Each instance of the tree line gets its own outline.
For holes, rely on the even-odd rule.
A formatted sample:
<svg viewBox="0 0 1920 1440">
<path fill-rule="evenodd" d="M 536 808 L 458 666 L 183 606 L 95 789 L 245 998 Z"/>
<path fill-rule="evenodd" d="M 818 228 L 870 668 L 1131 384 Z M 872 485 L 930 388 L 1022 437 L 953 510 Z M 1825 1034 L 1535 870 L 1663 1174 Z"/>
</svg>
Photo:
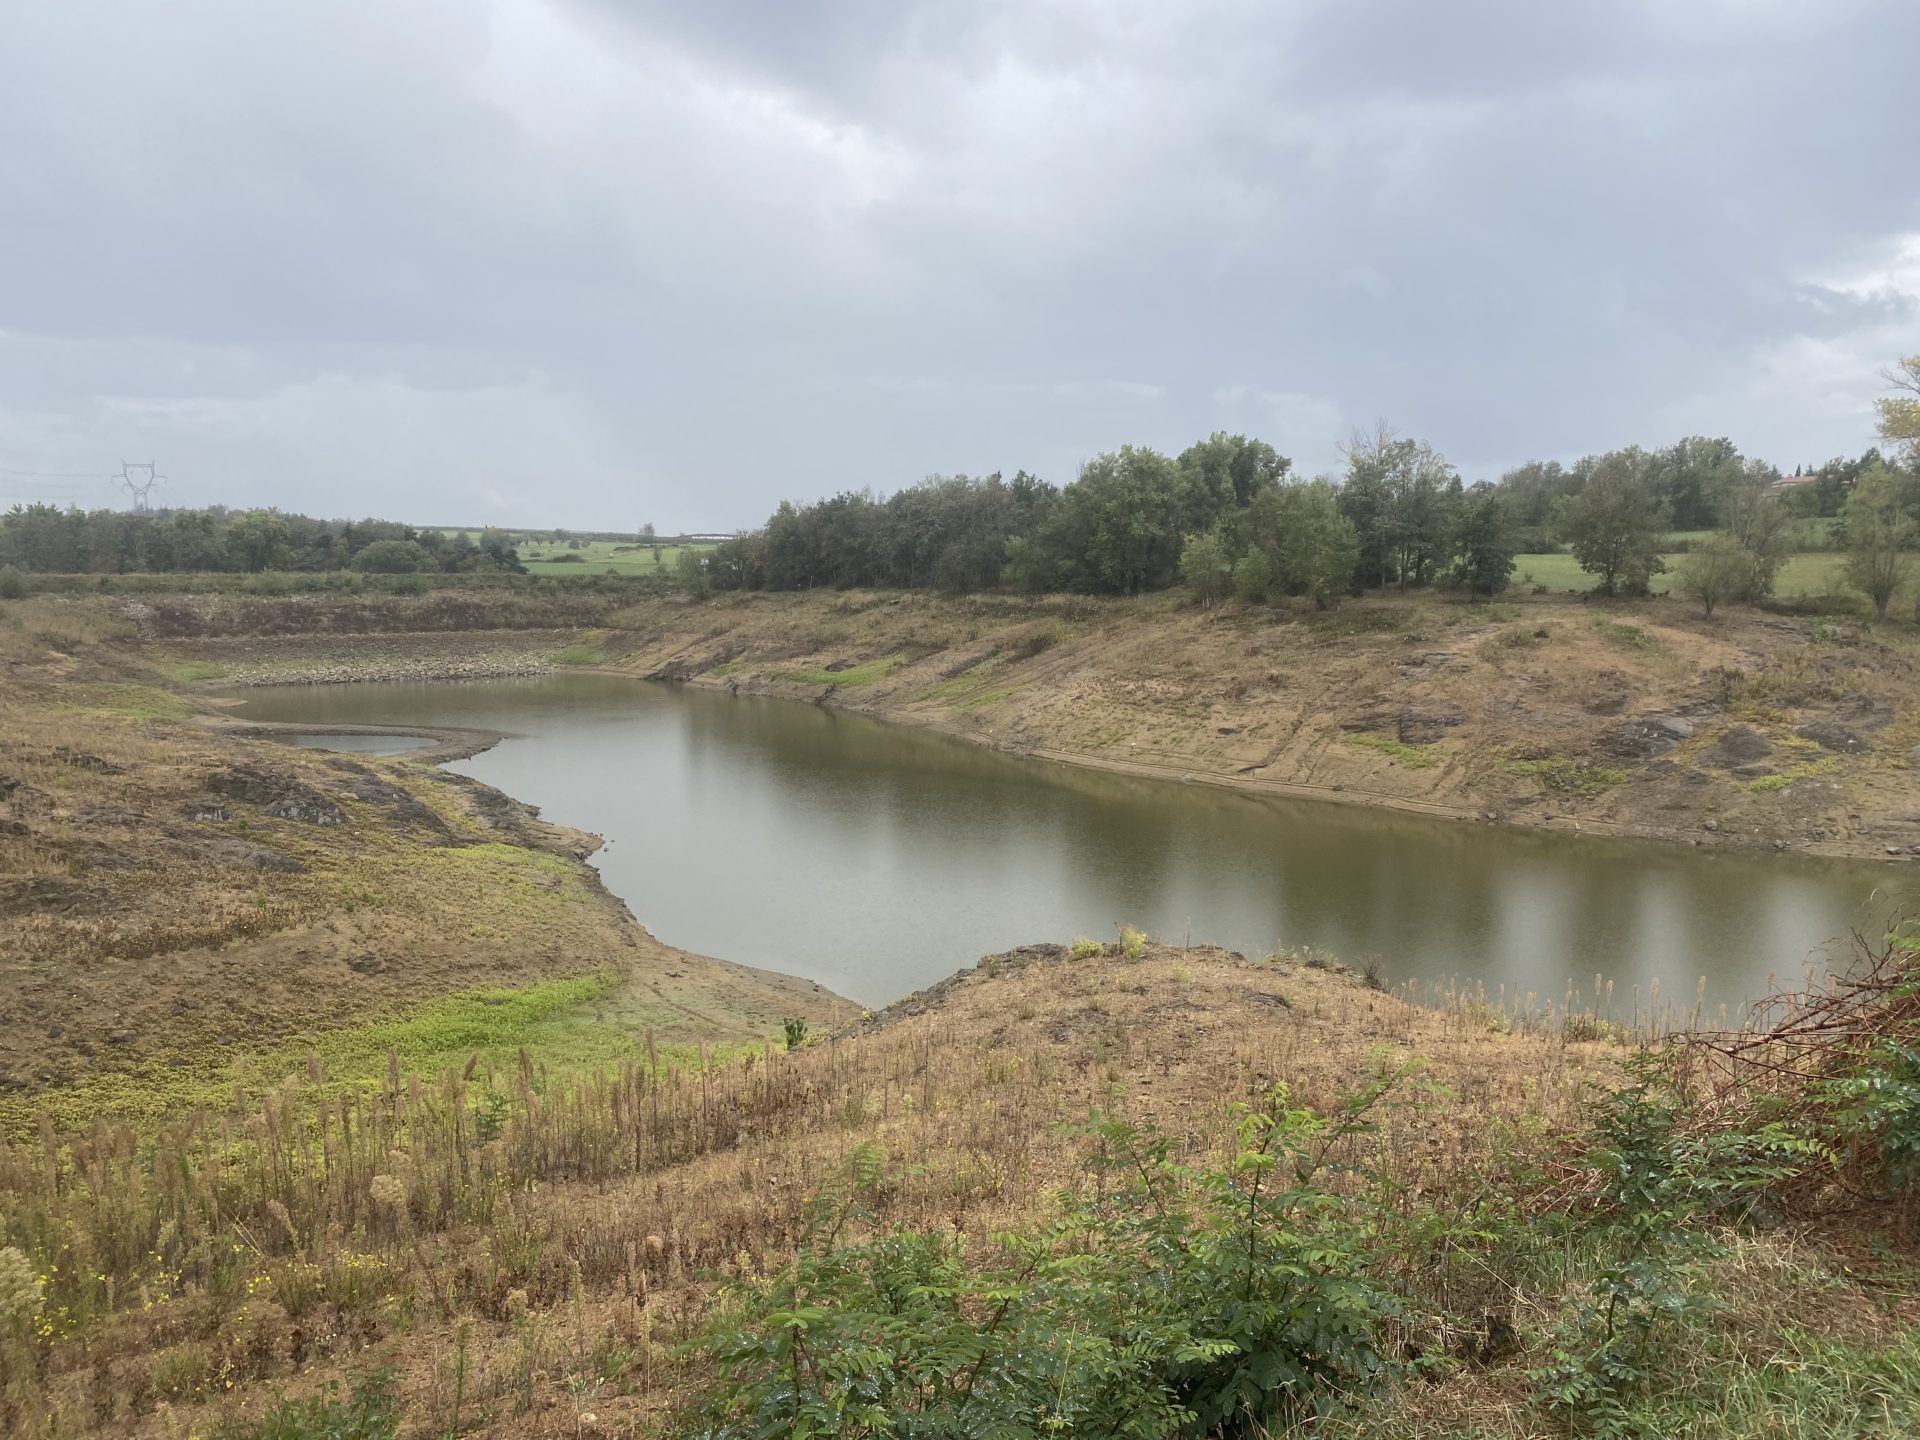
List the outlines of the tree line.
<svg viewBox="0 0 1920 1440">
<path fill-rule="evenodd" d="M 0 518 L 0 564 L 38 573 L 158 573 L 300 571 L 353 571 L 382 574 L 500 571 L 523 573 L 512 537 L 499 530 L 445 532 L 381 520 L 331 521 L 271 510 L 229 511 L 222 507 L 144 512 L 69 509 L 39 504 L 13 507 Z"/>
<path fill-rule="evenodd" d="M 1452 585 L 1478 597 L 1497 594 L 1509 584 L 1516 554 L 1568 549 L 1606 595 L 1646 594 L 1677 529 L 1714 533 L 1682 542 L 1715 562 L 1688 565 L 1686 587 L 1700 581 L 1719 597 L 1763 599 L 1807 518 L 1840 518 L 1862 476 L 1895 473 L 1876 451 L 1827 463 L 1804 484 L 1782 486 L 1775 466 L 1744 456 L 1726 438 L 1690 437 L 1662 449 L 1626 447 L 1572 463 L 1529 461 L 1491 482 L 1468 484 L 1432 445 L 1382 426 L 1348 442 L 1343 476 L 1305 479 L 1268 442 L 1220 432 L 1174 455 L 1130 445 L 1087 461 L 1076 479 L 1059 488 L 1030 474 L 934 477 L 884 498 L 853 490 L 811 504 L 783 502 L 764 526 L 680 561 L 680 579 L 690 590 L 786 590 L 819 587 L 933 588 L 953 594 L 999 588 L 1126 595 L 1183 584 L 1205 605 L 1231 594 L 1253 603 L 1304 596 L 1320 607 L 1366 589 Z M 1747 558 L 1733 564 L 1729 545 Z"/>
</svg>

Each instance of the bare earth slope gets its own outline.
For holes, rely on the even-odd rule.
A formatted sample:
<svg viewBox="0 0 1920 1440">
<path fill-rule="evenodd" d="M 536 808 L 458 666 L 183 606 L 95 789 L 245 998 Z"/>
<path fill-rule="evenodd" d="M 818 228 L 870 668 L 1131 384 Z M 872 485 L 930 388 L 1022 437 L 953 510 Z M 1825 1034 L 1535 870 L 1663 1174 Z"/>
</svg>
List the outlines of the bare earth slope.
<svg viewBox="0 0 1920 1440">
<path fill-rule="evenodd" d="M 193 1098 L 245 1056 L 272 1063 L 279 1049 L 321 1034 L 402 1022 L 426 1003 L 508 987 L 536 987 L 521 1005 L 531 1020 L 592 1002 L 613 1008 L 632 1034 L 649 1027 L 662 1045 L 751 1040 L 778 1033 L 784 1015 L 829 1019 L 835 1000 L 808 982 L 681 954 L 648 935 L 584 862 L 598 838 L 542 823 L 534 810 L 475 782 L 415 761 L 323 754 L 222 732 L 125 648 L 125 636 L 95 608 L 43 604 L 10 608 L 0 629 L 0 1129 L 26 1124 L 41 1107 L 80 1123 L 100 1109 L 147 1113 Z M 422 1035 L 393 1034 L 387 1044 L 440 1043 L 498 1032 L 455 1008 Z"/>
<path fill-rule="evenodd" d="M 1920 844 L 1920 669 L 1914 628 L 1731 612 L 1707 622 L 1675 600 L 1606 606 L 1551 598 L 1483 606 L 1427 598 L 1351 601 L 1332 613 L 1196 608 L 1171 595 L 1128 600 L 813 593 L 651 601 L 612 614 L 541 657 L 666 680 L 798 698 L 958 734 L 1036 756 L 1179 778 L 1489 820 L 1727 845 L 1770 845 L 1845 856 L 1907 854 Z M 476 673 L 408 615 L 361 608 L 352 621 L 373 629 L 342 637 L 317 601 L 296 617 L 207 596 L 198 619 L 177 612 L 156 642 L 177 655 L 220 661 L 226 681 Z M 517 673 L 534 663 L 538 647 L 525 629 L 463 639 Z M 219 639 L 190 639 L 195 624 Z"/>
</svg>

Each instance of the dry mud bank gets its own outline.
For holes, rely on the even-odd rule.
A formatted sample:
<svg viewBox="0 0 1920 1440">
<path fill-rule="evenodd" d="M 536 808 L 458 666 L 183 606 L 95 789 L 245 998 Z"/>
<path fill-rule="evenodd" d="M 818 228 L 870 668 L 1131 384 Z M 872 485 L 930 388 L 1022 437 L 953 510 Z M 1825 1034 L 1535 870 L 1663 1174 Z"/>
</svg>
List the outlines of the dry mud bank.
<svg viewBox="0 0 1920 1440">
<path fill-rule="evenodd" d="M 529 668 L 581 665 L 656 679 L 801 699 L 948 732 L 1035 757 L 1178 779 L 1494 822 L 1689 842 L 1889 859 L 1920 851 L 1920 642 L 1912 628 L 1731 612 L 1708 622 L 1674 600 L 1614 605 L 1542 599 L 1475 607 L 1434 599 L 1367 598 L 1324 614 L 1225 607 L 1203 612 L 1170 595 L 1127 600 L 812 593 L 645 601 L 564 633 L 545 627 L 461 635 L 398 629 L 416 618 L 363 603 L 340 618 L 310 600 L 296 616 L 260 608 L 228 615 L 213 598 L 152 642 L 192 658 L 249 657 L 224 680 L 460 675 L 472 650 L 516 653 Z M 376 628 L 345 636 L 343 622 Z"/>
<path fill-rule="evenodd" d="M 545 823 L 531 806 L 426 762 L 482 748 L 491 736 L 447 733 L 433 749 L 394 758 L 326 753 L 279 744 L 194 701 L 148 666 L 125 627 L 96 604 L 38 602 L 1 613 L 0 716 L 0 1127 L 17 1130 L 48 1109 L 62 1125 L 112 1113 L 146 1113 L 194 1101 L 238 1067 L 304 1064 L 300 1047 L 320 1038 L 395 1027 L 393 1043 L 447 1044 L 502 1033 L 459 1009 L 407 1031 L 422 1009 L 468 997 L 481 1008 L 505 1004 L 494 992 L 534 995 L 536 1020 L 589 1004 L 606 1013 L 605 1027 L 653 1032 L 660 1046 L 759 1042 L 791 1014 L 823 1023 L 849 1008 L 810 982 L 684 954 L 653 939 L 585 862 L 599 838 Z"/>
</svg>

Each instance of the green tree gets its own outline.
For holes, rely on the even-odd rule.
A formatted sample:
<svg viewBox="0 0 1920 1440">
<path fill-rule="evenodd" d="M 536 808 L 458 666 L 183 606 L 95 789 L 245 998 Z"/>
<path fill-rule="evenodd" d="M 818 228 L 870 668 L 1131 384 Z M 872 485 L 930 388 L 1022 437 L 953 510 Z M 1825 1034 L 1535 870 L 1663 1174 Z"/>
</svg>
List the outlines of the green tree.
<svg viewBox="0 0 1920 1440">
<path fill-rule="evenodd" d="M 1733 536 L 1720 532 L 1695 545 L 1675 568 L 1675 585 L 1680 594 L 1702 602 L 1706 617 L 1711 618 L 1717 605 L 1726 600 L 1742 598 L 1752 583 L 1752 558 Z"/>
<path fill-rule="evenodd" d="M 284 558 L 290 533 L 286 518 L 271 510 L 254 510 L 233 518 L 224 534 L 224 546 L 228 554 L 248 573 L 257 573 L 274 566 Z"/>
<path fill-rule="evenodd" d="M 434 568 L 431 558 L 423 547 L 415 541 L 389 538 L 375 541 L 358 552 L 352 559 L 351 568 L 364 573 L 383 574 L 417 573 Z"/>
<path fill-rule="evenodd" d="M 1310 482 L 1281 487 L 1284 527 L 1281 548 L 1281 570 L 1288 590 L 1309 597 L 1318 609 L 1327 609 L 1351 587 L 1362 544 L 1353 524 L 1341 509 L 1338 491 L 1330 480 L 1316 479 Z"/>
<path fill-rule="evenodd" d="M 1190 446 L 1176 460 L 1188 482 L 1190 514 L 1197 528 L 1204 528 L 1232 510 L 1245 508 L 1262 492 L 1284 481 L 1292 463 L 1266 442 L 1245 436 L 1216 432 L 1206 440 Z"/>
<path fill-rule="evenodd" d="M 697 550 L 690 547 L 681 550 L 676 559 L 676 576 L 681 586 L 690 595 L 697 599 L 704 598 L 711 593 L 712 583 L 705 557 Z"/>
<path fill-rule="evenodd" d="M 1515 562 L 1516 534 L 1507 500 L 1499 490 L 1483 484 L 1469 493 L 1460 506 L 1454 572 L 1456 580 L 1467 587 L 1471 598 L 1497 596 L 1507 587 Z"/>
<path fill-rule="evenodd" d="M 1048 567 L 1066 589 L 1130 595 L 1166 585 L 1176 579 L 1184 536 L 1183 523 L 1190 511 L 1184 475 L 1172 459 L 1149 448 L 1124 446 L 1118 451 L 1098 456 L 1086 464 L 1077 480 L 1065 489 L 1040 536 Z"/>
<path fill-rule="evenodd" d="M 1562 497 L 1555 505 L 1555 530 L 1584 570 L 1599 577 L 1598 594 L 1645 594 L 1651 577 L 1665 569 L 1659 553 L 1668 529 L 1669 514 L 1645 452 L 1633 447 L 1594 459 L 1585 484 L 1577 493 Z"/>
<path fill-rule="evenodd" d="M 1858 478 L 1842 512 L 1847 548 L 1846 568 L 1849 579 L 1873 602 L 1876 618 L 1884 619 L 1892 596 L 1907 583 L 1917 526 L 1891 473 L 1882 465 L 1874 465 Z"/>
<path fill-rule="evenodd" d="M 1232 567 L 1226 547 L 1217 532 L 1210 531 L 1188 537 L 1182 551 L 1181 568 L 1182 576 L 1194 598 L 1204 608 L 1211 608 L 1225 593 L 1229 583 Z"/>
<path fill-rule="evenodd" d="M 1725 480 L 1718 503 L 1722 534 L 1733 542 L 1744 561 L 1733 588 L 1725 592 L 1725 598 L 1744 604 L 1755 604 L 1772 595 L 1779 570 L 1788 557 L 1793 536 L 1793 520 L 1776 487 L 1777 473 L 1761 462 L 1749 462 L 1740 474 Z"/>
<path fill-rule="evenodd" d="M 1363 585 L 1383 587 L 1396 579 L 1402 588 L 1428 583 L 1442 571 L 1449 556 L 1454 527 L 1454 512 L 1461 494 L 1459 480 L 1446 460 L 1427 443 L 1397 435 L 1383 423 L 1372 434 L 1356 433 L 1345 447 L 1347 475 L 1338 495 L 1342 511 L 1352 523 L 1359 543 L 1358 577 Z"/>
<path fill-rule="evenodd" d="M 1920 353 L 1904 357 L 1883 374 L 1895 393 L 1877 400 L 1879 415 L 1878 431 L 1882 439 L 1902 447 L 1908 464 L 1920 467 Z"/>
</svg>

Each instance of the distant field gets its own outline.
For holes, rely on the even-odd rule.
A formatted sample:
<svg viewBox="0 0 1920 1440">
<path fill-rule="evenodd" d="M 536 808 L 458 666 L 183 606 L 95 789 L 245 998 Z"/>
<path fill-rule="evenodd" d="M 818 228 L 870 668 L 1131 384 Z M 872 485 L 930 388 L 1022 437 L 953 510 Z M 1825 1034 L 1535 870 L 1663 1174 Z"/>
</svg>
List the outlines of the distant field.
<svg viewBox="0 0 1920 1440">
<path fill-rule="evenodd" d="M 565 543 L 525 542 L 518 546 L 518 554 L 530 573 L 544 575 L 603 574 L 610 570 L 623 575 L 641 575 L 659 572 L 671 574 L 681 551 L 689 549 L 702 553 L 713 546 L 660 546 L 660 561 L 657 568 L 652 548 L 627 542 L 583 540 L 575 550 Z"/>
<path fill-rule="evenodd" d="M 1848 589 L 1842 577 L 1843 555 L 1831 552 L 1793 554 L 1782 569 L 1776 583 L 1776 594 L 1784 598 L 1802 594 L 1819 595 L 1833 589 Z M 1595 578 L 1581 569 L 1571 554 L 1556 554 L 1523 554 L 1516 557 L 1514 584 L 1525 587 L 1528 583 L 1542 585 L 1553 591 L 1591 590 Z M 1665 557 L 1669 571 L 1654 578 L 1651 588 L 1657 593 L 1667 593 L 1673 581 L 1672 569 L 1685 557 L 1677 554 Z"/>
</svg>

